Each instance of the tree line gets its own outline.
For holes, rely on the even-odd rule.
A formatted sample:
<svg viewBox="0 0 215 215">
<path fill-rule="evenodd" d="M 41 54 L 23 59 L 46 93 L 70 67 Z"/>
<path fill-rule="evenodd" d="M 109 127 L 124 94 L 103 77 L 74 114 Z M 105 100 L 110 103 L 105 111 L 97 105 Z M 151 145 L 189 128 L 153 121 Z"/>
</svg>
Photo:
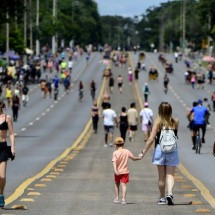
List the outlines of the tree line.
<svg viewBox="0 0 215 215">
<path fill-rule="evenodd" d="M 66 47 L 72 39 L 76 45 L 85 46 L 91 43 L 95 46 L 109 44 L 115 48 L 131 48 L 135 46 L 148 50 L 155 48 L 162 50 L 174 49 L 177 47 L 190 47 L 194 49 L 200 49 L 212 45 L 215 38 L 215 0 L 178 0 L 162 3 L 158 6 L 148 8 L 143 14 L 132 17 L 112 16 L 100 16 L 97 3 L 93 0 L 1 0 L 0 13 L 0 51 L 5 52 L 7 39 L 7 26 L 9 26 L 9 44 L 10 48 L 21 54 L 26 48 L 35 49 L 35 40 L 39 40 L 41 47 L 45 45 L 51 47 L 51 39 L 53 35 L 57 36 L 58 48 L 63 40 Z M 56 14 L 53 16 L 53 2 L 56 1 Z M 37 8 L 39 2 L 39 12 Z"/>
</svg>

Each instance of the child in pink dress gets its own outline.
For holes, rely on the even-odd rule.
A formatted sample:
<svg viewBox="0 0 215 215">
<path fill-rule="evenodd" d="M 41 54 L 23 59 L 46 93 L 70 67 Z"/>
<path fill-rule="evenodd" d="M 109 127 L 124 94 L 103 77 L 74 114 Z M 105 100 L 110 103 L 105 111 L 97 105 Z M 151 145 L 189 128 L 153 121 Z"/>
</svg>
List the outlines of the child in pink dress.
<svg viewBox="0 0 215 215">
<path fill-rule="evenodd" d="M 120 184 L 121 182 L 122 190 L 122 200 L 121 204 L 125 205 L 126 203 L 127 205 L 126 198 L 126 183 L 130 182 L 129 181 L 129 177 L 128 160 L 129 158 L 133 160 L 134 161 L 142 159 L 139 157 L 134 157 L 132 153 L 128 150 L 124 148 L 124 142 L 123 138 L 119 137 L 117 137 L 114 142 L 116 149 L 113 153 L 112 161 L 114 169 L 115 183 L 115 198 L 113 202 L 116 204 L 118 204 L 120 203 L 119 198 L 119 190 Z"/>
</svg>

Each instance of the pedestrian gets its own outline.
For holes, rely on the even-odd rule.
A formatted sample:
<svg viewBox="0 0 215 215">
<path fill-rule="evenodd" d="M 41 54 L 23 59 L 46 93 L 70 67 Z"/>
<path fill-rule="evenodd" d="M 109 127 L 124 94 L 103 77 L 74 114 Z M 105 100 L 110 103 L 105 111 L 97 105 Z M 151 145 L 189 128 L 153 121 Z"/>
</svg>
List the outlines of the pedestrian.
<svg viewBox="0 0 215 215">
<path fill-rule="evenodd" d="M 123 79 L 121 75 L 118 75 L 117 81 L 119 92 L 122 93 Z"/>
<path fill-rule="evenodd" d="M 9 108 L 10 107 L 11 109 L 12 105 L 12 100 L 13 94 L 12 89 L 10 84 L 9 83 L 6 87 L 5 95 L 6 94 L 5 96 L 7 100 L 7 104 Z"/>
<path fill-rule="evenodd" d="M 128 128 L 128 118 L 127 114 L 126 109 L 125 107 L 122 107 L 121 112 L 119 116 L 119 124 L 120 134 L 122 135 L 120 135 L 124 140 L 125 142 L 126 140 L 126 135 Z"/>
<path fill-rule="evenodd" d="M 71 57 L 70 56 L 68 63 L 68 67 L 70 75 L 72 73 L 73 65 L 73 61 Z"/>
<path fill-rule="evenodd" d="M 46 80 L 46 84 L 47 94 L 48 92 L 50 99 L 52 96 L 52 81 L 49 79 Z"/>
<path fill-rule="evenodd" d="M 139 69 L 140 71 L 141 67 L 141 62 L 139 60 L 137 63 L 137 69 Z"/>
<path fill-rule="evenodd" d="M 215 157 L 215 143 L 214 141 L 213 150 L 213 154 Z"/>
<path fill-rule="evenodd" d="M 189 115 L 190 109 L 187 114 L 187 118 L 189 122 L 189 123 L 187 127 L 190 129 L 191 133 L 191 139 L 193 142 L 194 136 L 193 138 L 194 134 L 194 129 L 193 131 L 194 127 L 194 113 L 190 114 Z M 198 104 L 195 100 L 193 103 L 193 107 L 196 107 Z M 194 145 L 196 144 L 194 142 L 193 144 L 193 149 L 195 149 Z"/>
<path fill-rule="evenodd" d="M 114 81 L 115 83 L 113 76 L 111 75 L 109 79 L 109 88 L 111 95 L 113 93 Z"/>
<path fill-rule="evenodd" d="M 128 72 L 128 77 L 129 85 L 131 85 L 133 80 L 133 74 L 132 69 L 129 65 Z"/>
<path fill-rule="evenodd" d="M 140 112 L 140 121 L 142 124 L 142 130 L 144 134 L 144 142 L 146 142 L 150 135 L 153 123 L 153 111 L 149 108 L 149 104 L 146 102 L 145 104 L 144 102 L 144 107 Z"/>
<path fill-rule="evenodd" d="M 103 110 L 102 114 L 104 121 L 105 140 L 104 148 L 108 146 L 108 142 L 109 142 L 109 146 L 113 146 L 113 139 L 114 127 L 115 123 L 117 127 L 118 125 L 117 116 L 115 111 L 112 108 L 111 110 L 111 105 L 112 104 L 108 103 L 107 102 L 105 110 Z"/>
<path fill-rule="evenodd" d="M 138 80 L 139 78 L 139 69 L 137 67 L 134 72 L 135 74 L 135 80 Z"/>
<path fill-rule="evenodd" d="M 191 83 L 192 89 L 195 89 L 196 79 L 196 74 L 194 72 L 191 76 Z"/>
<path fill-rule="evenodd" d="M 167 94 L 168 88 L 169 79 L 166 73 L 163 80 L 164 90 L 165 94 Z"/>
<path fill-rule="evenodd" d="M 135 138 L 137 129 L 138 121 L 138 113 L 136 109 L 136 105 L 134 102 L 130 104 L 130 107 L 127 113 L 128 118 L 129 130 L 129 141 L 135 142 Z"/>
<path fill-rule="evenodd" d="M 45 98 L 46 98 L 47 91 L 46 80 L 44 79 L 42 80 L 41 81 L 40 86 L 42 93 L 42 97 Z"/>
<path fill-rule="evenodd" d="M 13 121 L 16 122 L 18 118 L 18 113 L 20 105 L 20 100 L 18 95 L 13 95 L 12 102 L 12 109 L 13 117 Z"/>
<path fill-rule="evenodd" d="M 79 84 L 79 101 L 82 102 L 84 96 L 83 91 L 84 93 L 84 86 L 82 81 L 80 81 Z"/>
<path fill-rule="evenodd" d="M 210 114 L 211 111 L 211 106 L 208 100 L 209 99 L 205 97 L 203 100 L 203 106 L 205 106 L 208 110 Z"/>
<path fill-rule="evenodd" d="M 71 79 L 70 75 L 67 75 L 65 79 L 64 78 L 64 83 L 63 83 L 66 94 L 70 93 L 69 92 L 70 86 L 71 84 L 70 79 Z"/>
<path fill-rule="evenodd" d="M 111 103 L 110 102 L 110 97 L 108 93 L 106 91 L 103 95 L 102 104 L 101 105 L 103 110 L 106 109 L 107 104 Z"/>
<path fill-rule="evenodd" d="M 13 157 L 15 157 L 15 141 L 13 125 L 11 116 L 7 114 L 5 114 L 3 110 L 5 107 L 5 105 L 2 99 L 0 99 L 0 121 L 2 122 L 0 125 L 0 207 L 4 207 L 5 203 L 4 196 L 4 191 L 6 183 L 7 161 L 9 157 L 8 155 L 7 146 L 7 132 L 9 131 L 10 136 L 9 134 L 11 145 L 11 152 Z"/>
<path fill-rule="evenodd" d="M 119 137 L 117 137 L 114 141 L 114 142 L 116 149 L 113 153 L 112 160 L 114 170 L 115 186 L 115 198 L 113 201 L 113 203 L 118 204 L 120 204 L 119 196 L 120 184 L 122 188 L 122 199 L 121 204 L 123 205 L 127 204 L 126 199 L 127 189 L 126 185 L 129 181 L 129 173 L 128 162 L 129 158 L 133 160 L 134 161 L 140 160 L 142 158 L 140 157 L 134 157 L 133 155 L 128 149 L 124 148 L 124 144 L 125 142 L 123 138 Z"/>
<path fill-rule="evenodd" d="M 144 157 L 147 152 L 155 140 L 155 145 L 154 152 L 152 160 L 153 164 L 157 165 L 158 173 L 159 176 L 158 183 L 160 194 L 158 202 L 159 205 L 167 204 L 166 203 L 167 200 L 168 205 L 174 205 L 173 196 L 174 176 L 176 167 L 179 163 L 178 151 L 177 146 L 173 152 L 167 153 L 161 151 L 160 140 L 161 131 L 164 129 L 172 129 L 177 137 L 178 125 L 179 123 L 177 119 L 172 117 L 172 109 L 171 105 L 167 102 L 163 102 L 159 105 L 158 112 L 158 116 L 155 121 L 153 125 L 152 131 L 149 137 L 143 150 L 138 156 Z M 165 189 L 167 186 L 167 197 L 165 194 Z"/>
<path fill-rule="evenodd" d="M 94 100 L 93 105 L 91 109 L 91 114 L 92 118 L 93 128 L 95 135 L 97 132 L 98 127 L 99 115 L 99 109 L 97 105 L 97 102 L 95 101 Z"/>
<path fill-rule="evenodd" d="M 90 84 L 90 91 L 93 102 L 95 100 L 96 90 L 96 84 L 95 80 L 92 80 Z"/>
<path fill-rule="evenodd" d="M 177 50 L 174 54 L 175 62 L 176 64 L 178 61 L 178 54 Z"/>
<path fill-rule="evenodd" d="M 215 113 L 215 91 L 214 91 L 211 97 L 211 100 L 213 104 L 213 110 Z"/>
<path fill-rule="evenodd" d="M 148 102 L 148 97 L 150 93 L 148 85 L 148 83 L 145 83 L 143 89 L 144 98 L 144 102 Z"/>
</svg>

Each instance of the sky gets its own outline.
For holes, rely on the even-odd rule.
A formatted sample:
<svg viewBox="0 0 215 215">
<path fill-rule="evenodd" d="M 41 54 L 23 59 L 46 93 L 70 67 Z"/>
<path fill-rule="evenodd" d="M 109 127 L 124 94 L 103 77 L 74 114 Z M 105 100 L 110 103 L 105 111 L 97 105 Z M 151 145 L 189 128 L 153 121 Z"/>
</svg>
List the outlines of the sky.
<svg viewBox="0 0 215 215">
<path fill-rule="evenodd" d="M 94 0 L 97 2 L 100 15 L 117 15 L 127 17 L 133 17 L 136 15 L 138 16 L 145 13 L 146 9 L 147 9 L 152 6 L 158 6 L 163 2 L 168 2 L 168 0 Z"/>
</svg>

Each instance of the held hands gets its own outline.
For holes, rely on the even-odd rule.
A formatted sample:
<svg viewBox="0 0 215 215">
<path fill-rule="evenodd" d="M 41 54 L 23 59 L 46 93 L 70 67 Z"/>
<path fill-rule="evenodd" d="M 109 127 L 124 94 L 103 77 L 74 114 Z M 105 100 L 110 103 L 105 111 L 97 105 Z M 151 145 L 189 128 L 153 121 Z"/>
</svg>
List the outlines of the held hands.
<svg viewBox="0 0 215 215">
<path fill-rule="evenodd" d="M 143 153 L 143 151 L 137 156 L 142 159 L 144 157 L 145 153 L 145 150 Z"/>
<path fill-rule="evenodd" d="M 141 153 L 137 156 L 142 159 L 143 157 L 143 153 Z"/>
</svg>

